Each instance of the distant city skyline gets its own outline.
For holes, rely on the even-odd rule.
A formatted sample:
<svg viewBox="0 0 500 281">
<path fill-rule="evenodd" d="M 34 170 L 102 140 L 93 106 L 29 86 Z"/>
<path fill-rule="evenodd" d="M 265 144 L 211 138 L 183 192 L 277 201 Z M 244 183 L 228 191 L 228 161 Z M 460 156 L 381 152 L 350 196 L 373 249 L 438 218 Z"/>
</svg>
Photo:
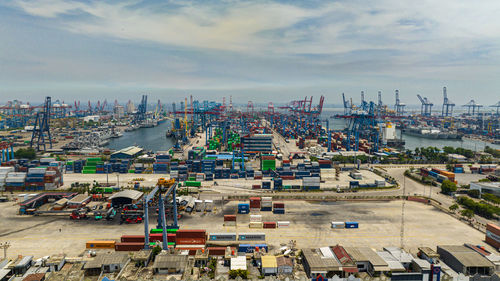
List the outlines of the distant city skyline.
<svg viewBox="0 0 500 281">
<path fill-rule="evenodd" d="M 442 103 L 442 87 L 447 86 L 449 99 L 459 107 L 473 99 L 488 111 L 494 110 L 488 106 L 500 102 L 500 36 L 499 1 L 488 0 L 477 2 L 463 0 L 423 1 L 397 1 L 391 0 L 369 1 L 354 0 L 326 1 L 145 1 L 133 0 L 127 1 L 7 0 L 0 2 L 0 86 L 1 105 L 12 99 L 40 102 L 48 95 L 72 105 L 74 100 L 84 103 L 107 99 L 111 105 L 117 98 L 122 104 L 129 100 L 138 103 L 142 94 L 148 94 L 150 101 L 159 99 L 166 105 L 190 95 L 199 100 L 228 100 L 231 94 L 235 103 L 245 103 L 249 100 L 265 103 L 269 101 L 280 103 L 313 95 L 316 103 L 323 94 L 326 104 L 341 105 L 341 93 L 359 103 L 360 91 L 365 91 L 365 99 L 376 101 L 380 89 L 384 103 L 390 106 L 394 104 L 394 90 L 399 89 L 402 102 L 418 106 L 417 94 L 428 97 L 439 111 Z"/>
</svg>

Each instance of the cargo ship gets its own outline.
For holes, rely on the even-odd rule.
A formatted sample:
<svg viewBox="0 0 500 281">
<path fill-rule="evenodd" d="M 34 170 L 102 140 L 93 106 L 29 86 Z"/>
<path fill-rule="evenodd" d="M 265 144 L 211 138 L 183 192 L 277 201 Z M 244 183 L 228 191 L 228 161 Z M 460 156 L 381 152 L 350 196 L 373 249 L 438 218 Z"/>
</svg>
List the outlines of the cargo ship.
<svg viewBox="0 0 500 281">
<path fill-rule="evenodd" d="M 405 134 L 420 137 L 432 139 L 449 139 L 460 140 L 462 139 L 462 135 L 457 133 L 457 132 L 446 131 L 442 131 L 436 128 L 418 127 L 408 127 L 404 129 L 403 128 L 402 133 Z"/>
</svg>

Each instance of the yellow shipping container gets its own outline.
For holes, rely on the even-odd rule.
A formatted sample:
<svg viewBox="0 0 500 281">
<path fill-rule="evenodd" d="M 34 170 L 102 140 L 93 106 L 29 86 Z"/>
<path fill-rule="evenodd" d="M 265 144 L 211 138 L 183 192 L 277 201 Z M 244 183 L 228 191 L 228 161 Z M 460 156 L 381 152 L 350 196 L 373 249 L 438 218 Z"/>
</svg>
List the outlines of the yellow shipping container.
<svg viewBox="0 0 500 281">
<path fill-rule="evenodd" d="M 100 240 L 96 241 L 87 241 L 86 244 L 86 248 L 103 249 L 114 249 L 116 241 L 112 240 Z"/>
</svg>

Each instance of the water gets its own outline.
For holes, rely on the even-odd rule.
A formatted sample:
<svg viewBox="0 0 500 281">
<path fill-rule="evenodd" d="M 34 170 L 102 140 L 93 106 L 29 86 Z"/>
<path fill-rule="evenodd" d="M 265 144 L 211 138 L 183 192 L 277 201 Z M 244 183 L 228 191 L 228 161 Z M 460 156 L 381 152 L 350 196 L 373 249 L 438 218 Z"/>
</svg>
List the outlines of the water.
<svg viewBox="0 0 500 281">
<path fill-rule="evenodd" d="M 166 151 L 173 147 L 174 143 L 172 139 L 164 137 L 166 133 L 171 127 L 171 123 L 168 119 L 166 121 L 153 128 L 142 128 L 129 132 L 124 132 L 122 137 L 110 139 L 110 142 L 107 147 L 111 149 L 121 149 L 130 146 L 134 145 L 142 147 L 146 150 L 159 151 Z"/>
<path fill-rule="evenodd" d="M 158 126 L 153 128 L 143 128 L 130 132 L 124 132 L 122 137 L 111 139 L 108 147 L 112 149 L 121 149 L 129 146 L 136 145 L 148 150 L 157 151 L 169 150 L 174 144 L 173 140 L 165 137 L 165 132 L 171 128 L 171 122 L 168 120 Z M 481 141 L 465 139 L 461 140 L 441 140 L 421 138 L 404 134 L 402 138 L 406 141 L 405 148 L 413 150 L 418 147 L 423 147 L 434 146 L 440 148 L 445 146 L 460 147 L 476 151 L 483 150 L 485 146 L 500 149 L 500 145 L 496 145 Z M 324 108 L 321 117 L 322 120 L 329 119 L 329 129 L 338 130 L 344 129 L 346 125 L 346 121 L 342 119 L 331 119 L 330 117 L 336 114 L 343 114 L 343 108 Z M 398 129 L 398 135 L 401 133 Z"/>
</svg>

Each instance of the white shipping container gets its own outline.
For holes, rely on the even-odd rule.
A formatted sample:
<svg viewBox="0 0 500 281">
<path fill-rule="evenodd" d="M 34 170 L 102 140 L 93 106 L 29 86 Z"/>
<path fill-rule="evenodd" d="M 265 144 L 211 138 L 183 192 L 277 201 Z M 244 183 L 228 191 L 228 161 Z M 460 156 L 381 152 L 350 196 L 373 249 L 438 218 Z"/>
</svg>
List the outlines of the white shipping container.
<svg viewBox="0 0 500 281">
<path fill-rule="evenodd" d="M 272 207 L 273 202 L 269 201 L 264 201 L 266 202 L 261 202 L 261 207 Z"/>
<path fill-rule="evenodd" d="M 25 181 L 25 179 L 23 178 L 9 178 L 5 180 L 5 183 L 24 183 Z"/>
<path fill-rule="evenodd" d="M 262 215 L 250 215 L 250 222 L 262 222 Z"/>
<path fill-rule="evenodd" d="M 46 168 L 29 168 L 28 170 L 28 174 L 45 174 L 46 170 Z"/>
<path fill-rule="evenodd" d="M 225 221 L 224 224 L 224 226 L 236 226 L 236 221 Z"/>
<path fill-rule="evenodd" d="M 345 223 L 343 222 L 333 222 L 332 220 L 331 224 L 331 228 L 339 229 L 341 228 L 345 228 Z"/>
<path fill-rule="evenodd" d="M 290 223 L 289 221 L 278 221 L 277 224 L 278 228 L 287 227 L 289 227 Z"/>
<path fill-rule="evenodd" d="M 266 202 L 267 201 L 272 202 L 272 197 L 262 197 L 261 202 Z"/>
<path fill-rule="evenodd" d="M 13 167 L 0 167 L 0 174 L 4 174 L 12 172 L 15 172 L 15 168 Z"/>
</svg>

